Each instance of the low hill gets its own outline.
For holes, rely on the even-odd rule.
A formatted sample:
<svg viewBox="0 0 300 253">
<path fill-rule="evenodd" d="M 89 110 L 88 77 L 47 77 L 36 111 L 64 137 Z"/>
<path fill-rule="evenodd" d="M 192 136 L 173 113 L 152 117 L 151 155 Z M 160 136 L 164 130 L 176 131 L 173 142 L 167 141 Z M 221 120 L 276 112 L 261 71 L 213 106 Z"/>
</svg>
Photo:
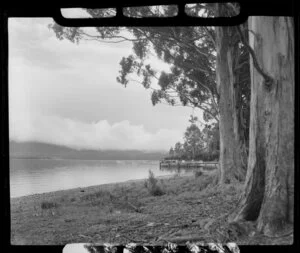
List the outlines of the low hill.
<svg viewBox="0 0 300 253">
<path fill-rule="evenodd" d="M 159 160 L 163 158 L 166 154 L 166 152 L 160 151 L 154 151 L 128 150 L 88 150 L 86 149 L 78 150 L 63 146 L 44 143 L 36 142 L 20 142 L 10 141 L 10 157 L 15 158 L 49 158 L 68 159 L 91 160 Z"/>
</svg>

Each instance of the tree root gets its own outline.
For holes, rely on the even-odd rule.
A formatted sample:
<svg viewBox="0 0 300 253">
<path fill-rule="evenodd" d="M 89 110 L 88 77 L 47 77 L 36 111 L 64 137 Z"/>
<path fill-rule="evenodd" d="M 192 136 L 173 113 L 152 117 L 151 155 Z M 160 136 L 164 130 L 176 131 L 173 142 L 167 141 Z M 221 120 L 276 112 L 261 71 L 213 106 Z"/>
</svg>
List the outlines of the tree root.
<svg viewBox="0 0 300 253">
<path fill-rule="evenodd" d="M 122 237 L 130 241 L 130 242 L 139 243 L 148 243 L 148 241 L 142 240 L 133 239 L 129 237 L 124 235 L 120 235 L 120 237 Z"/>
<path fill-rule="evenodd" d="M 175 243 L 179 243 L 194 242 L 201 242 L 208 241 L 206 240 L 210 238 L 208 238 L 203 236 L 195 235 L 191 235 L 187 236 L 181 236 L 165 238 L 159 238 L 158 241 L 162 241 Z"/>
<path fill-rule="evenodd" d="M 90 236 L 87 236 L 82 234 L 80 234 L 77 236 L 91 240 L 94 239 Z"/>
<path fill-rule="evenodd" d="M 295 230 L 290 230 L 292 231 L 289 231 L 280 235 L 273 235 L 275 236 L 268 235 L 264 235 L 265 237 L 272 238 L 280 238 L 287 237 L 293 235 L 294 231 Z"/>
<path fill-rule="evenodd" d="M 215 224 L 219 221 L 223 219 L 225 219 L 232 213 L 230 212 L 228 213 L 227 213 L 216 218 L 217 219 L 212 219 L 211 221 L 207 222 L 205 226 L 204 227 L 205 230 L 209 231 L 211 226 Z"/>
</svg>

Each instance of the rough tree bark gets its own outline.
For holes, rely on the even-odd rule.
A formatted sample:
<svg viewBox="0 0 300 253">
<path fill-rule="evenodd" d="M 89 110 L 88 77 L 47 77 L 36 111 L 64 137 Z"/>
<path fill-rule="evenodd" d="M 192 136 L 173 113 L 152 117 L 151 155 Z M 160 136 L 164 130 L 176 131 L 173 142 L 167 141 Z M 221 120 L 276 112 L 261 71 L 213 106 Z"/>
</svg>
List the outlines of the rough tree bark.
<svg viewBox="0 0 300 253">
<path fill-rule="evenodd" d="M 294 198 L 294 84 L 294 28 L 293 19 L 288 17 L 250 17 L 249 22 L 249 44 L 253 49 L 262 71 L 272 78 L 273 82 L 269 85 L 255 67 L 251 63 L 251 106 L 249 152 L 248 167 L 245 184 L 245 188 L 238 207 L 231 220 L 237 221 L 241 220 L 256 221 L 258 230 L 267 235 L 274 236 L 287 224 L 293 222 Z"/>
<path fill-rule="evenodd" d="M 219 104 L 220 118 L 219 124 L 220 134 L 220 157 L 219 161 L 220 167 L 220 184 L 230 183 L 236 180 L 240 181 L 245 179 L 245 172 L 242 165 L 242 158 L 240 150 L 240 140 L 239 133 L 237 130 L 237 120 L 236 115 L 238 115 L 236 106 L 235 91 L 235 87 L 236 79 L 234 73 L 233 67 L 235 45 L 232 43 L 232 38 L 236 33 L 235 27 L 216 27 L 215 31 L 216 33 L 216 40 L 217 60 L 216 65 L 217 85 L 220 96 Z M 221 7 L 217 7 L 219 12 L 222 12 Z"/>
</svg>

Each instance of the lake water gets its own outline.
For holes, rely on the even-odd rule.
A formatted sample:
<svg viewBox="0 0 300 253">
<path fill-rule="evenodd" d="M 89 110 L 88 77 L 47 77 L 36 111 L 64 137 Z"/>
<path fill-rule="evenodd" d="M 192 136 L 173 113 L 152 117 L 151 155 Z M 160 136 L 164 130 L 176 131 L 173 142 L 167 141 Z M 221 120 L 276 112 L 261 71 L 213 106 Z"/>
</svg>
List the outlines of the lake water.
<svg viewBox="0 0 300 253">
<path fill-rule="evenodd" d="M 154 172 L 155 176 L 161 176 L 173 174 L 179 172 L 165 170 L 163 171 L 159 169 L 159 161 L 139 160 L 66 160 L 44 159 L 10 159 L 10 187 L 11 197 L 16 197 L 39 193 L 49 192 L 53 191 L 104 184 L 108 183 L 121 182 L 134 179 L 140 179 L 147 178 L 150 170 Z"/>
</svg>

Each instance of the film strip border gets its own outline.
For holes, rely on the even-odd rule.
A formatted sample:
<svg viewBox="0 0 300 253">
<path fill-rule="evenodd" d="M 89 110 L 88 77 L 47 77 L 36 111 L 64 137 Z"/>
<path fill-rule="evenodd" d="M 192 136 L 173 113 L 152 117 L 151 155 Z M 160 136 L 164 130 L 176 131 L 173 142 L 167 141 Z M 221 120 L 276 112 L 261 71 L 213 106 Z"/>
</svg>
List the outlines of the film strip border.
<svg viewBox="0 0 300 253">
<path fill-rule="evenodd" d="M 184 245 L 178 245 L 174 243 L 170 243 L 160 246 L 147 246 L 139 245 L 135 243 L 129 243 L 124 246 L 115 245 L 107 243 L 102 245 L 93 244 L 87 243 L 72 244 L 68 244 L 63 248 L 63 253 L 70 253 L 76 251 L 76 252 L 97 253 L 180 253 L 178 252 L 187 253 L 240 253 L 240 249 L 236 243 L 232 242 L 223 245 L 219 243 L 210 243 L 206 244 L 202 243 L 192 243 L 188 242 Z"/>
</svg>

